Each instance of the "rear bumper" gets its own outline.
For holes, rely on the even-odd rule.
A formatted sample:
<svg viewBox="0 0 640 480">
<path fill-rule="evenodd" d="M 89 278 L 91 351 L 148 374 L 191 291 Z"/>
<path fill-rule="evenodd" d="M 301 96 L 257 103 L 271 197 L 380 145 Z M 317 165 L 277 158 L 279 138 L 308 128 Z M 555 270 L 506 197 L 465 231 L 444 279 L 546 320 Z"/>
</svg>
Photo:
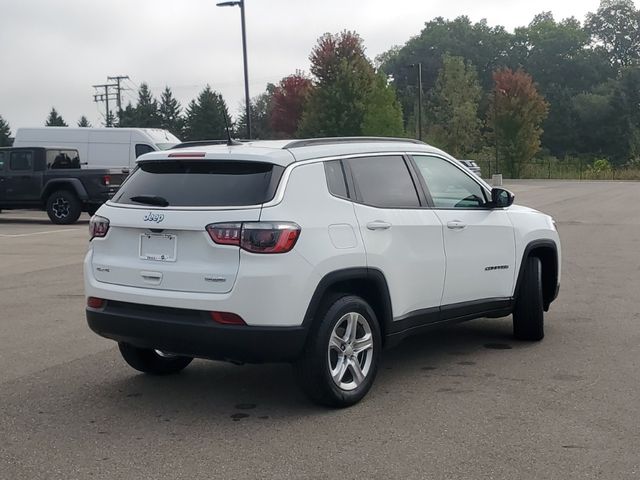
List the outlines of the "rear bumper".
<svg viewBox="0 0 640 480">
<path fill-rule="evenodd" d="M 208 313 L 203 311 L 143 305 L 109 300 L 103 309 L 86 308 L 86 315 L 89 327 L 98 335 L 120 342 L 125 342 L 141 348 L 152 348 L 181 355 L 219 360 L 256 363 L 293 361 L 301 355 L 305 343 L 307 331 L 305 327 L 265 327 L 220 325 L 213 322 Z"/>
</svg>

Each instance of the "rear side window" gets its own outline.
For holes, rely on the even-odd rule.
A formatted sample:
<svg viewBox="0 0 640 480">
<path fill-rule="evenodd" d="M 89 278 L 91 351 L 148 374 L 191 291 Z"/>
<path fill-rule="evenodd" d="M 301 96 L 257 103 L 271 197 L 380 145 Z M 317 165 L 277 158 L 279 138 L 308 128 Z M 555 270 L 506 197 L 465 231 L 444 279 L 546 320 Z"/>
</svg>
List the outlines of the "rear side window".
<svg viewBox="0 0 640 480">
<path fill-rule="evenodd" d="M 418 195 L 414 184 L 404 159 L 400 156 L 380 156 L 378 157 L 368 157 L 349 159 L 348 162 L 352 172 L 358 193 L 359 200 L 368 205 L 389 208 L 411 208 L 420 206 Z"/>
<path fill-rule="evenodd" d="M 141 163 L 122 186 L 113 200 L 118 203 L 138 205 L 145 204 L 131 199 L 142 197 L 158 197 L 171 206 L 238 206 L 262 204 L 272 199 L 284 170 L 282 166 L 259 162 L 229 161 L 148 161 Z"/>
<path fill-rule="evenodd" d="M 330 193 L 336 196 L 344 198 L 348 198 L 349 196 L 348 188 L 346 183 L 345 174 L 341 161 L 337 160 L 329 161 L 324 163 L 328 186 Z"/>
</svg>

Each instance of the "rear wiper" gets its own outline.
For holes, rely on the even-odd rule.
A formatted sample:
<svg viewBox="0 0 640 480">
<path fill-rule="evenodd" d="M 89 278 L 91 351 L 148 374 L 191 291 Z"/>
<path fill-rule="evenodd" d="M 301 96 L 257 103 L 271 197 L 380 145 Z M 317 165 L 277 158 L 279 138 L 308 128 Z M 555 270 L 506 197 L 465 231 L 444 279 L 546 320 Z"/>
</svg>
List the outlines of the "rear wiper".
<svg viewBox="0 0 640 480">
<path fill-rule="evenodd" d="M 169 206 L 169 202 L 164 198 L 159 196 L 143 195 L 134 196 L 129 198 L 132 201 L 138 203 L 156 206 L 165 207 Z"/>
</svg>

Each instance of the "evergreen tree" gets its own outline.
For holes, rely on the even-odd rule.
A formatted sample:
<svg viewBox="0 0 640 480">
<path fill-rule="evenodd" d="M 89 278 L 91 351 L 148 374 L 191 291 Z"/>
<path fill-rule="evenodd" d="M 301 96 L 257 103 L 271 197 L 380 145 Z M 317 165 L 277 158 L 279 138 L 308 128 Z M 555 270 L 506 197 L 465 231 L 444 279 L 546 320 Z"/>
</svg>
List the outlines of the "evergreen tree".
<svg viewBox="0 0 640 480">
<path fill-rule="evenodd" d="M 8 122 L 4 120 L 0 114 L 0 147 L 10 146 L 12 142 L 10 141 L 11 136 L 11 132 L 10 127 Z"/>
<path fill-rule="evenodd" d="M 442 68 L 437 78 L 431 103 L 430 114 L 429 140 L 435 145 L 456 157 L 462 158 L 476 149 L 479 140 L 481 123 L 478 114 L 479 102 L 481 98 L 481 90 L 474 67 L 470 64 L 466 64 L 462 58 L 445 55 Z"/>
<path fill-rule="evenodd" d="M 158 104 L 146 83 L 142 83 L 138 92 L 138 100 L 135 109 L 135 117 L 136 123 L 135 127 L 144 128 L 161 128 L 161 117 Z"/>
<path fill-rule="evenodd" d="M 184 136 L 186 141 L 227 139 L 224 116 L 229 119 L 228 109 L 224 100 L 218 92 L 213 91 L 208 84 L 198 96 L 197 100 L 192 100 L 187 108 L 185 122 L 185 127 Z M 230 129 L 232 127 L 231 121 L 228 120 Z"/>
<path fill-rule="evenodd" d="M 54 107 L 52 107 L 52 109 L 46 121 L 45 126 L 57 126 L 66 127 L 68 126 L 63 119 L 58 113 Z"/>
<path fill-rule="evenodd" d="M 168 130 L 175 135 L 180 138 L 182 137 L 184 125 L 184 121 L 181 115 L 181 105 L 174 96 L 170 88 L 167 85 L 162 93 L 159 107 L 160 123 L 161 128 Z"/>
<path fill-rule="evenodd" d="M 118 124 L 119 127 L 136 127 L 137 125 L 136 109 L 132 105 L 130 101 L 119 115 Z"/>
<path fill-rule="evenodd" d="M 265 92 L 251 99 L 251 109 L 252 139 L 270 139 L 274 138 L 270 122 L 275 85 L 268 83 Z M 236 136 L 239 138 L 244 138 L 247 132 L 246 117 L 246 110 L 244 107 L 235 125 Z"/>
<path fill-rule="evenodd" d="M 78 127 L 84 127 L 84 128 L 93 126 L 91 124 L 86 117 L 83 114 L 77 123 Z"/>
</svg>

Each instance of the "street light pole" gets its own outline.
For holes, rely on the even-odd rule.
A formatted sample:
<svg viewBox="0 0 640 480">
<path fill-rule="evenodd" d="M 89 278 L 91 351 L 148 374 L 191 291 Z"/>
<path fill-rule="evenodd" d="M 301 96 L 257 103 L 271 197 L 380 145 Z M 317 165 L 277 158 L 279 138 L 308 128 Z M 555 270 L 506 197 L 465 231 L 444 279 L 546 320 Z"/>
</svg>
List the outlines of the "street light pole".
<svg viewBox="0 0 640 480">
<path fill-rule="evenodd" d="M 419 63 L 409 65 L 412 67 L 417 67 L 418 71 L 417 79 L 418 87 L 418 140 L 422 140 L 422 105 L 423 101 L 422 82 L 422 62 L 417 62 Z"/>
<path fill-rule="evenodd" d="M 245 9 L 245 0 L 237 0 L 233 1 L 227 1 L 216 4 L 221 7 L 228 6 L 239 6 L 241 11 L 241 22 L 242 34 L 243 54 L 244 76 L 244 84 L 246 108 L 247 139 L 251 139 L 252 134 L 251 131 L 250 100 L 249 88 L 248 69 L 247 47 L 246 34 Z"/>
</svg>

